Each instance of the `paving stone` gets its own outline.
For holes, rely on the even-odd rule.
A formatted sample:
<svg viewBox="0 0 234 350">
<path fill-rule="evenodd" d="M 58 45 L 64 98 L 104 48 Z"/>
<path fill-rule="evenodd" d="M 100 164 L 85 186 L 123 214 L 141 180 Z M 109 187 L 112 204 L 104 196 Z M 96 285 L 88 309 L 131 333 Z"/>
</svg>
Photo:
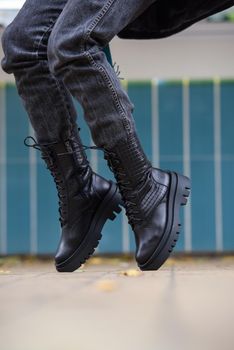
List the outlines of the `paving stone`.
<svg viewBox="0 0 234 350">
<path fill-rule="evenodd" d="M 95 258 L 81 269 L 71 274 L 67 273 L 60 274 L 55 271 L 52 260 L 42 262 L 37 260 L 1 261 L 0 270 L 0 350 L 97 350 L 101 349 L 120 350 L 157 350 L 194 350 L 230 350 L 234 350 L 234 334 L 233 330 L 234 318 L 234 257 L 223 257 L 225 258 L 170 259 L 166 265 L 159 271 L 141 273 L 137 269 L 133 261 L 123 261 L 119 259 L 109 259 Z"/>
</svg>

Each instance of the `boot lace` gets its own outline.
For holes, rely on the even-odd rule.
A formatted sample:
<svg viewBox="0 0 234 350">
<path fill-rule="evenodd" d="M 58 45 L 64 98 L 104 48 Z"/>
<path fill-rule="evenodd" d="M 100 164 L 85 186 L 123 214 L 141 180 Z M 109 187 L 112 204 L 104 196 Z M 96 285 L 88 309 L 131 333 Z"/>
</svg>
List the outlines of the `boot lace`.
<svg viewBox="0 0 234 350">
<path fill-rule="evenodd" d="M 124 78 L 120 76 L 121 74 L 120 68 L 119 65 L 118 66 L 116 62 L 114 62 L 113 66 L 112 66 L 115 72 L 115 73 L 117 76 L 119 80 L 124 80 Z"/>
<path fill-rule="evenodd" d="M 104 157 L 107 162 L 110 169 L 113 172 L 117 182 L 122 199 L 123 199 L 126 212 L 128 218 L 128 222 L 134 230 L 135 225 L 140 224 L 142 221 L 141 214 L 138 205 L 137 190 L 128 179 L 127 175 L 122 165 L 115 152 L 107 150 L 102 147 L 94 146 L 87 146 L 82 144 L 76 140 L 74 140 L 77 144 L 85 150 L 91 149 L 92 150 L 100 150 L 104 152 Z M 66 193 L 65 185 L 63 180 L 62 175 L 59 170 L 50 153 L 41 148 L 41 147 L 32 136 L 28 136 L 24 141 L 24 143 L 27 147 L 31 147 L 38 150 L 42 151 L 42 159 L 44 159 L 54 179 L 58 193 L 59 201 L 59 211 L 60 217 L 59 219 L 62 227 L 66 222 L 65 218 L 67 214 Z M 138 183 L 139 188 L 143 187 L 150 175 L 148 171 L 142 171 L 142 173 L 138 174 L 140 179 L 141 179 Z M 34 144 L 28 143 L 29 140 L 34 142 Z"/>
<path fill-rule="evenodd" d="M 29 136 L 25 138 L 24 142 L 25 146 L 33 148 L 41 151 L 41 158 L 45 161 L 47 169 L 49 169 L 54 180 L 57 190 L 59 202 L 58 201 L 59 207 L 59 220 L 62 228 L 66 223 L 67 211 L 67 200 L 65 184 L 63 178 L 62 174 L 60 172 L 53 159 L 52 155 L 48 151 L 41 147 L 32 136 Z M 52 145 L 56 143 L 52 143 L 48 145 Z M 28 142 L 34 142 L 33 144 Z"/>
<path fill-rule="evenodd" d="M 135 188 L 127 178 L 127 175 L 118 158 L 115 152 L 106 150 L 102 147 L 94 146 L 88 146 L 81 144 L 79 145 L 83 147 L 84 150 L 90 149 L 93 150 L 100 150 L 104 152 L 104 158 L 107 162 L 110 169 L 114 174 L 119 188 L 120 193 L 124 202 L 124 205 L 128 219 L 128 222 L 134 230 L 135 225 L 142 222 L 140 211 L 138 207 L 137 192 Z M 142 170 L 142 174 L 138 174 L 141 179 L 138 183 L 139 187 L 143 186 L 149 176 L 148 172 L 143 172 Z"/>
<path fill-rule="evenodd" d="M 104 150 L 104 157 L 107 161 L 109 167 L 114 174 L 123 200 L 124 201 L 126 213 L 128 218 L 128 222 L 134 230 L 135 225 L 140 224 L 142 221 L 140 210 L 138 204 L 138 200 L 137 195 L 138 193 L 136 189 L 128 179 L 127 175 L 122 165 L 115 152 L 111 151 Z M 148 173 L 143 172 L 140 174 L 138 174 L 141 179 L 138 183 L 139 188 L 143 187 L 148 177 Z"/>
</svg>

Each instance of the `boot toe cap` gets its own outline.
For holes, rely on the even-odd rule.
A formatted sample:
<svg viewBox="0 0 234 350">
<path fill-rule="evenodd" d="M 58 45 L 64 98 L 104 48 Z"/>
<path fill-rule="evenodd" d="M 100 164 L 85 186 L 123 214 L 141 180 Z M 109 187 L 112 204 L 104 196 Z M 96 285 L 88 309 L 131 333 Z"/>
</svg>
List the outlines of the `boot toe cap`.
<svg viewBox="0 0 234 350">
<path fill-rule="evenodd" d="M 147 226 L 140 228 L 135 231 L 137 246 L 136 261 L 137 259 L 138 264 L 143 265 L 149 260 L 156 250 L 164 234 L 167 222 L 167 217 L 166 202 L 163 202 L 157 207 L 152 216 Z"/>
<path fill-rule="evenodd" d="M 158 238 L 154 237 L 148 238 L 148 240 L 145 236 L 145 240 L 140 243 L 137 250 L 136 255 L 136 260 L 139 265 L 143 265 L 150 259 L 157 247 L 159 240 Z"/>
<path fill-rule="evenodd" d="M 55 255 L 55 265 L 58 266 L 64 263 L 70 258 L 71 258 L 74 253 L 74 247 L 66 244 L 65 243 L 63 240 L 59 245 Z"/>
</svg>

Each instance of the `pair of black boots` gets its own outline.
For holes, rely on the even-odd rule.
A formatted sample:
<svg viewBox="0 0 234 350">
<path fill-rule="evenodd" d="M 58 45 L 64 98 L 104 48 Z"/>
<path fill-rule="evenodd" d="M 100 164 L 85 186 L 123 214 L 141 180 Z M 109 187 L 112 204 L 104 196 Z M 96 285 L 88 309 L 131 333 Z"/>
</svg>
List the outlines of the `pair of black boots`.
<svg viewBox="0 0 234 350">
<path fill-rule="evenodd" d="M 188 178 L 173 172 L 166 172 L 152 167 L 145 155 L 136 134 L 132 134 L 125 140 L 112 149 L 104 149 L 104 154 L 107 161 L 116 178 L 117 184 L 107 180 L 93 172 L 88 161 L 77 130 L 65 140 L 48 144 L 36 144 L 31 145 L 25 142 L 26 145 L 40 149 L 42 157 L 45 161 L 54 179 L 58 191 L 60 220 L 62 231 L 60 242 L 55 257 L 55 264 L 58 272 L 71 272 L 79 268 L 93 253 L 99 242 L 103 226 L 108 219 L 113 220 L 121 210 L 121 206 L 125 207 L 128 220 L 135 234 L 136 246 L 136 260 L 141 270 L 156 270 L 164 263 L 172 251 L 178 238 L 180 225 L 179 220 L 179 211 L 180 205 L 186 205 L 191 183 Z"/>
</svg>

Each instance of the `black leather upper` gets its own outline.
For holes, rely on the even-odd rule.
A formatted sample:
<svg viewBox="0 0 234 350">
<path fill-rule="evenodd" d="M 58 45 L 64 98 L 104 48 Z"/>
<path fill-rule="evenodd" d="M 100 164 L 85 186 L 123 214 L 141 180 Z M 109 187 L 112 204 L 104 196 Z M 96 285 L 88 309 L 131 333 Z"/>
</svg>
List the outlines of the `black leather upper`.
<svg viewBox="0 0 234 350">
<path fill-rule="evenodd" d="M 84 189 L 76 192 L 78 193 L 69 198 L 69 213 L 68 220 L 62 228 L 62 233 L 59 245 L 56 253 L 55 258 L 57 264 L 64 262 L 67 258 L 71 256 L 74 251 L 80 244 L 84 238 L 90 227 L 92 219 L 96 212 L 98 207 L 102 201 L 108 191 L 110 187 L 110 183 L 100 176 L 94 173 L 93 172 L 92 177 L 88 187 L 87 185 Z"/>
<path fill-rule="evenodd" d="M 164 232 L 167 219 L 167 199 L 168 187 L 170 182 L 170 178 L 169 174 L 158 169 L 152 168 L 144 153 L 136 134 L 131 134 L 127 140 L 120 143 L 113 149 L 106 151 L 105 155 L 115 176 L 126 208 L 126 212 L 130 223 L 135 234 L 136 246 L 136 260 L 141 264 L 145 262 L 152 254 L 159 242 Z"/>
<path fill-rule="evenodd" d="M 150 181 L 157 183 L 158 187 L 159 195 L 159 200 L 157 204 L 155 204 L 153 209 L 147 219 L 134 227 L 134 231 L 135 235 L 137 248 L 136 251 L 136 259 L 139 264 L 144 264 L 151 256 L 158 245 L 163 235 L 166 226 L 167 220 L 167 200 L 168 188 L 170 180 L 169 175 L 165 172 L 158 169 L 152 168 L 152 176 Z"/>
<path fill-rule="evenodd" d="M 90 227 L 90 223 L 98 207 L 108 191 L 110 187 L 110 182 L 106 180 L 92 171 L 87 160 L 85 153 L 77 137 L 71 137 L 67 140 L 52 144 L 46 145 L 40 145 L 42 156 L 51 172 L 56 184 L 58 192 L 60 208 L 60 219 L 62 230 L 60 242 L 55 257 L 56 264 L 60 264 L 72 255 L 84 238 Z"/>
</svg>

